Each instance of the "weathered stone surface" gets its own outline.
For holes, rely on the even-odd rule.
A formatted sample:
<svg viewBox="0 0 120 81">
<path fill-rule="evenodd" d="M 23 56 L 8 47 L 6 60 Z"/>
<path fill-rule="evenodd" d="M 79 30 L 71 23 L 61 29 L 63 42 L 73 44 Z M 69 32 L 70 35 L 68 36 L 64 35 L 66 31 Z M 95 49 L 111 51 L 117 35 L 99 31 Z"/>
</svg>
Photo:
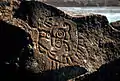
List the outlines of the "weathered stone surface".
<svg viewBox="0 0 120 81">
<path fill-rule="evenodd" d="M 120 21 L 115 21 L 117 22 L 113 22 L 109 23 L 111 24 L 111 27 L 112 25 L 115 29 L 120 30 Z"/>
<path fill-rule="evenodd" d="M 80 77 L 81 78 L 77 78 L 76 81 L 119 81 L 120 79 L 120 68 L 119 70 L 120 66 L 120 59 L 115 59 L 117 60 L 112 61 L 101 66 L 96 72 L 90 73 Z"/>
<path fill-rule="evenodd" d="M 3 65 L 14 65 L 14 68 L 18 68 L 18 75 L 20 71 L 20 74 L 24 73 L 25 74 L 21 77 L 25 77 L 30 78 L 28 77 L 33 76 L 28 80 L 33 80 L 35 79 L 36 81 L 44 79 L 43 81 L 49 81 L 47 80 L 56 81 L 64 81 L 75 78 L 76 77 L 87 72 L 87 71 L 92 72 L 96 71 L 101 65 L 113 60 L 119 58 L 119 53 L 120 48 L 119 47 L 120 33 L 118 29 L 110 25 L 106 17 L 101 15 L 92 15 L 76 17 L 72 17 L 59 10 L 56 8 L 46 4 L 40 2 L 30 1 L 29 2 L 25 1 L 21 2 L 17 1 L 11 1 L 8 9 L 4 8 L 7 6 L 0 6 L 0 10 L 2 13 L 0 16 L 0 36 L 2 40 L 0 41 L 0 45 L 2 48 L 0 51 L 4 56 L 0 58 Z M 4 15 L 6 13 L 10 15 L 8 17 Z M 10 12 L 6 11 L 10 9 Z"/>
<path fill-rule="evenodd" d="M 31 26 L 32 32 L 30 32 L 34 44 L 35 54 L 35 59 L 38 59 L 38 66 L 40 70 L 38 71 L 43 71 L 57 69 L 67 66 L 70 66 L 77 65 L 73 63 L 75 62 L 74 60 L 75 56 L 74 56 L 77 52 L 78 39 L 77 30 L 76 24 L 72 21 L 65 18 L 64 19 L 65 14 L 62 12 L 53 7 L 47 5 L 39 2 L 23 2 L 21 5 L 20 9 L 18 11 L 15 15 L 16 17 L 20 18 L 25 21 Z M 23 9 L 27 12 L 24 12 L 21 8 L 23 7 L 27 9 Z M 41 66 L 41 64 L 48 65 L 46 66 Z M 22 19 L 27 17 L 28 15 L 28 19 Z M 28 9 L 29 8 L 31 9 Z M 41 59 L 43 60 L 40 60 Z"/>
<path fill-rule="evenodd" d="M 83 47 L 85 51 L 81 50 L 84 51 L 80 54 L 87 54 L 83 57 L 89 56 L 88 57 L 83 60 L 87 59 L 86 60 L 87 62 L 85 63 L 89 66 L 86 67 L 88 68 L 92 67 L 91 70 L 96 68 L 98 68 L 103 64 L 110 61 L 115 59 L 118 58 L 119 58 L 119 38 L 120 32 L 116 29 L 114 28 L 110 25 L 109 24 L 106 18 L 106 17 L 98 15 L 94 15 L 92 16 L 88 16 L 75 19 L 72 19 L 76 22 L 78 26 L 77 25 L 78 31 L 78 46 L 82 47 L 77 49 L 79 50 L 78 51 L 82 49 Z"/>
</svg>

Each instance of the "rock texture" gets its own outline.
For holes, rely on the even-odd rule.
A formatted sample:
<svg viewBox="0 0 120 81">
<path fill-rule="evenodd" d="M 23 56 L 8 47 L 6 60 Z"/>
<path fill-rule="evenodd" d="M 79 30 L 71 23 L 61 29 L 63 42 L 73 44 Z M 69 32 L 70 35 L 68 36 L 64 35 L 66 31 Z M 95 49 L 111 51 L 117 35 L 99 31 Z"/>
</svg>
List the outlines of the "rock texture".
<svg viewBox="0 0 120 81">
<path fill-rule="evenodd" d="M 115 29 L 120 30 L 120 21 L 115 21 L 117 22 L 113 22 L 109 23 L 111 24 L 111 27 L 112 25 Z"/>
<path fill-rule="evenodd" d="M 119 30 L 118 30 L 110 25 L 107 20 L 106 17 L 98 15 L 97 16 L 93 15 L 94 16 L 88 16 L 77 19 L 74 19 L 72 20 L 76 22 L 78 26 L 77 25 L 78 31 L 78 51 L 81 50 L 80 53 L 82 54 L 87 54 L 83 57 L 87 57 L 86 64 L 88 64 L 88 65 L 87 69 L 88 67 L 90 68 L 91 66 L 91 71 L 93 67 L 94 69 L 100 66 L 105 63 L 115 59 L 118 58 L 119 58 L 119 32 L 120 34 Z M 84 48 L 84 52 L 83 50 Z M 88 58 L 87 56 L 88 54 Z M 83 64 L 85 64 L 84 62 Z M 79 48 L 80 47 L 82 48 Z M 82 53 L 81 52 L 82 50 Z M 85 58 L 84 59 L 85 61 Z"/>
<path fill-rule="evenodd" d="M 112 61 L 109 63 L 107 63 L 101 66 L 96 72 L 85 74 L 84 77 L 80 77 L 75 80 L 78 81 L 119 81 L 120 79 L 120 68 L 119 70 L 120 66 L 120 59 L 115 59 L 117 60 Z"/>
<path fill-rule="evenodd" d="M 74 80 L 76 77 L 86 73 L 87 72 L 93 72 L 97 70 L 101 65 L 119 58 L 120 47 L 119 43 L 120 33 L 118 29 L 110 25 L 106 17 L 101 15 L 90 15 L 75 17 L 70 16 L 61 11 L 56 8 L 44 3 L 35 1 L 8 1 L 8 2 L 4 0 L 0 3 L 0 38 L 1 36 L 0 45 L 1 47 L 0 52 L 3 56 L 0 58 L 0 62 L 2 65 L 1 69 L 3 69 L 4 70 L 0 72 L 4 72 L 3 76 L 9 77 L 11 81 L 15 79 L 12 77 L 17 76 L 20 80 L 21 81 L 25 79 L 32 81 L 32 80 L 37 81 L 41 80 L 44 81 L 61 81 Z M 12 72 L 13 74 L 11 78 L 7 74 Z M 11 72 L 10 68 L 16 68 L 12 70 Z"/>
</svg>

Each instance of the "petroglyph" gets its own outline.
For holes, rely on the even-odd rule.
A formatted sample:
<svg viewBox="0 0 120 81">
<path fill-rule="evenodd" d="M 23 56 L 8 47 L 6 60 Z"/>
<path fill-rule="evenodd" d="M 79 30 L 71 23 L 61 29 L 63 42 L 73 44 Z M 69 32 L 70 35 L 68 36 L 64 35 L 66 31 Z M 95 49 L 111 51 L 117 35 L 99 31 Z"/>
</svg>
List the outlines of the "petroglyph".
<svg viewBox="0 0 120 81">
<path fill-rule="evenodd" d="M 47 54 L 48 58 L 49 58 L 53 61 L 52 63 L 55 67 L 56 63 L 54 63 L 54 61 L 59 63 L 68 64 L 72 64 L 73 62 L 74 56 L 73 58 L 74 54 L 78 53 L 77 52 L 77 49 L 78 39 L 76 31 L 77 32 L 76 26 L 72 21 L 62 18 L 56 19 L 58 18 L 54 18 L 54 20 L 52 20 L 53 18 L 51 17 L 49 18 L 50 22 L 46 22 L 44 23 L 45 25 L 44 24 L 45 27 L 40 27 L 39 30 L 40 31 L 39 36 L 39 48 L 40 52 L 45 52 L 42 54 Z M 48 27 L 47 28 L 46 25 L 47 23 Z M 48 17 L 47 20 L 44 21 L 48 21 Z"/>
</svg>

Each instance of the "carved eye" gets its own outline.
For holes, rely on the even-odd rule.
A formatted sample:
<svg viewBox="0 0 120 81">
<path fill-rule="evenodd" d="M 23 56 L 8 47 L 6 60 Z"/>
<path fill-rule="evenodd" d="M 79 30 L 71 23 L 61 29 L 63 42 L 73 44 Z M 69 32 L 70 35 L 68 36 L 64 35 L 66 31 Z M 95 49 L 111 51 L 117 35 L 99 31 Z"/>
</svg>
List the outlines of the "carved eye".
<svg viewBox="0 0 120 81">
<path fill-rule="evenodd" d="M 46 37 L 47 34 L 45 33 L 47 32 L 41 31 L 40 34 L 41 37 Z"/>
<path fill-rule="evenodd" d="M 70 24 L 69 24 L 66 22 L 64 22 L 63 27 L 64 28 L 68 30 L 70 30 L 70 26 L 71 28 Z"/>
<path fill-rule="evenodd" d="M 50 38 L 50 34 L 48 32 L 47 34 L 47 38 Z"/>
<path fill-rule="evenodd" d="M 57 33 L 56 31 L 56 36 L 59 38 L 64 38 L 65 36 L 65 31 L 61 29 L 58 29 Z"/>
</svg>

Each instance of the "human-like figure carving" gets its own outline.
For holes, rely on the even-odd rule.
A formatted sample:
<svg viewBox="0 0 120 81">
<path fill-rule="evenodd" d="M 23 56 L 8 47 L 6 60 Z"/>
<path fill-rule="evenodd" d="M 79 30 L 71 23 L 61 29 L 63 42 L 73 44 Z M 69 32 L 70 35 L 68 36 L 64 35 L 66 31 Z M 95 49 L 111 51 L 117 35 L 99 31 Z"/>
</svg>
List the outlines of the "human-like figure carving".
<svg viewBox="0 0 120 81">
<path fill-rule="evenodd" d="M 74 57 L 74 56 L 77 52 L 77 45 L 78 41 L 77 34 L 77 30 L 75 24 L 72 22 L 64 19 L 63 21 L 59 22 L 59 24 L 54 26 L 52 26 L 49 28 L 41 27 L 40 30 L 39 48 L 40 52 L 43 52 L 43 54 L 47 54 L 48 57 L 52 60 L 60 63 L 67 64 L 71 64 L 75 58 Z"/>
</svg>

